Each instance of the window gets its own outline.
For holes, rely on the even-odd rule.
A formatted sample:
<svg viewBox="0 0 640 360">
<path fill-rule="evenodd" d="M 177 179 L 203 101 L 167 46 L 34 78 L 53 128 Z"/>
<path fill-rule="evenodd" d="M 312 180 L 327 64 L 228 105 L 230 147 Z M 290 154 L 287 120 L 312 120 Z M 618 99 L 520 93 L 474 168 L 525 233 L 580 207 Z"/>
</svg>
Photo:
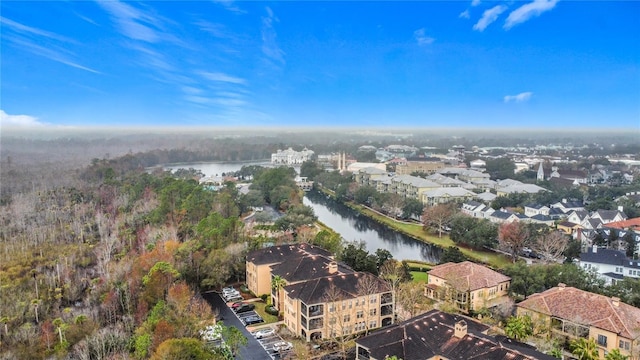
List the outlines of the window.
<svg viewBox="0 0 640 360">
<path fill-rule="evenodd" d="M 369 328 L 375 328 L 377 327 L 377 323 L 374 319 L 373 321 L 370 321 Z"/>
<path fill-rule="evenodd" d="M 358 311 L 356 315 L 357 318 L 360 319 L 364 317 L 364 315 L 363 311 Z"/>
<path fill-rule="evenodd" d="M 370 298 L 370 303 L 377 303 L 377 296 L 375 295 L 371 295 Z"/>
<path fill-rule="evenodd" d="M 350 314 L 346 314 L 348 315 L 344 315 L 343 318 L 343 322 L 346 323 L 350 322 Z"/>
<path fill-rule="evenodd" d="M 630 348 L 630 343 L 628 341 L 620 340 L 619 343 L 619 347 L 620 349 L 629 350 Z"/>
<path fill-rule="evenodd" d="M 607 337 L 603 335 L 598 335 L 598 337 L 597 341 L 598 345 L 605 347 L 607 346 Z"/>
<path fill-rule="evenodd" d="M 329 307 L 329 312 L 331 313 L 335 311 L 335 304 L 330 304 Z"/>
<path fill-rule="evenodd" d="M 375 316 L 377 312 L 377 309 L 373 308 L 374 309 L 370 309 L 370 316 Z"/>
<path fill-rule="evenodd" d="M 336 319 L 335 317 L 331 317 L 329 320 L 329 324 L 331 324 L 332 325 L 336 323 Z"/>
</svg>

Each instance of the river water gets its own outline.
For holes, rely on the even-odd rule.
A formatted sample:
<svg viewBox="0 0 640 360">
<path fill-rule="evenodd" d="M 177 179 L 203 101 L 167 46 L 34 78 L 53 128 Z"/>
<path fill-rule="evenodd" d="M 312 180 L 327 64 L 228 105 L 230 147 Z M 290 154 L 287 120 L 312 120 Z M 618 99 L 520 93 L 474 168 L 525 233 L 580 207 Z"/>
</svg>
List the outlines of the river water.
<svg viewBox="0 0 640 360">
<path fill-rule="evenodd" d="M 347 241 L 363 241 L 368 252 L 373 253 L 379 248 L 388 250 L 396 260 L 418 260 L 433 263 L 437 263 L 443 251 L 436 246 L 419 241 L 390 229 L 382 225 L 317 191 L 312 191 L 304 194 L 303 203 L 313 208 L 316 215 L 320 221 L 338 233 Z M 236 171 L 246 165 L 253 165 L 270 166 L 268 161 L 261 162 L 231 163 L 194 163 L 164 166 L 165 170 L 175 170 L 181 168 L 187 169 L 192 168 L 199 170 L 208 177 Z"/>
</svg>

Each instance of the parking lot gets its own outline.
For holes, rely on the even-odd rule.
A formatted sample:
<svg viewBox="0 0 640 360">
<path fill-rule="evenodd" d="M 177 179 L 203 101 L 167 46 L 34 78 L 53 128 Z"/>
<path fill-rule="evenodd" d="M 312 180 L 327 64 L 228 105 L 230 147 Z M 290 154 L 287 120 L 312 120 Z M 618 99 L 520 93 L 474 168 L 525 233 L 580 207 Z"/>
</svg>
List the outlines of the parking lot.
<svg viewBox="0 0 640 360">
<path fill-rule="evenodd" d="M 254 337 L 253 341 L 257 341 L 272 359 L 281 359 L 285 358 L 293 351 L 293 347 L 291 343 L 281 338 L 276 331 L 278 325 L 263 325 L 264 321 L 256 311 L 252 309 L 247 311 L 248 307 L 242 304 L 252 304 L 252 301 L 233 301 L 230 299 L 235 299 L 235 291 L 231 288 L 225 288 L 221 294 L 223 300 L 228 300 L 227 305 L 240 322 L 253 329 L 249 334 Z M 274 331 L 265 331 L 270 329 Z M 241 312 L 236 312 L 237 309 Z"/>
</svg>

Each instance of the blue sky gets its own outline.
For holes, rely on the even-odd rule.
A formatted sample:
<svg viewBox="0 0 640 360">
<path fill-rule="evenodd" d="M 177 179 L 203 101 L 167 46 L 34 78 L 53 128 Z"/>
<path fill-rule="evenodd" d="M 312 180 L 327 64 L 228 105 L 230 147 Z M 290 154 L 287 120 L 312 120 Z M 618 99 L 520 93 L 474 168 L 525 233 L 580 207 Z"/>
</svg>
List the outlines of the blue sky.
<svg viewBox="0 0 640 360">
<path fill-rule="evenodd" d="M 126 2 L 110 1 L 1 1 L 1 78 L 0 117 L 2 126 L 227 126 L 231 127 L 286 126 L 415 127 L 577 128 L 640 128 L 640 1 L 557 1 L 553 0 L 475 1 L 347 1 L 293 1 L 279 2 L 257 1 Z"/>
</svg>

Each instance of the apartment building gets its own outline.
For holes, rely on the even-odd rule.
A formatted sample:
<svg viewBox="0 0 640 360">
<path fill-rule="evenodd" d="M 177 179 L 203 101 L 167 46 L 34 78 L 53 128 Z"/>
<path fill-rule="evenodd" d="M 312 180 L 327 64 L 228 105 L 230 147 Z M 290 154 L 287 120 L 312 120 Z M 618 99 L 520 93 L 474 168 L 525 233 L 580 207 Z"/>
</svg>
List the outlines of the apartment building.
<svg viewBox="0 0 640 360">
<path fill-rule="evenodd" d="M 284 323 L 292 333 L 308 341 L 321 339 L 347 336 L 362 333 L 369 330 L 393 324 L 394 314 L 394 298 L 389 285 L 383 280 L 369 273 L 356 272 L 348 274 L 340 274 L 323 277 L 288 285 L 283 288 L 284 298 Z"/>
</svg>

